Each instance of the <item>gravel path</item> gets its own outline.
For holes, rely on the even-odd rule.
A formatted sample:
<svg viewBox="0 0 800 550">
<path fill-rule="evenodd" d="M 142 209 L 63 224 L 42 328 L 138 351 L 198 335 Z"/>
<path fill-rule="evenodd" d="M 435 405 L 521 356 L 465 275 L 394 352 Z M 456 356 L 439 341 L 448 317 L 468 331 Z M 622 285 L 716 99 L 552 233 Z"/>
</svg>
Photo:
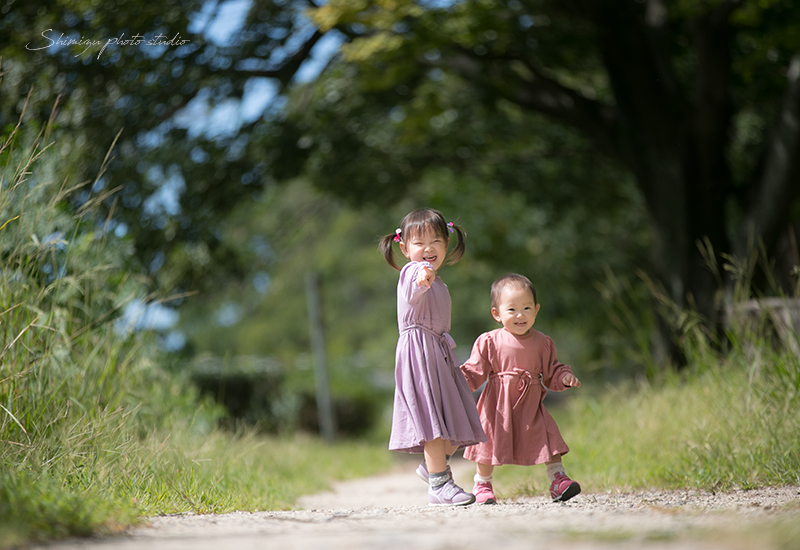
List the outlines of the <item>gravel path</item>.
<svg viewBox="0 0 800 550">
<path fill-rule="evenodd" d="M 151 518 L 149 525 L 133 529 L 119 537 L 64 541 L 47 547 L 57 549 L 128 550 L 295 549 L 299 550 L 402 549 L 427 550 L 485 548 L 508 550 L 564 549 L 568 550 L 641 549 L 652 550 L 781 549 L 792 550 L 800 546 L 800 486 L 714 494 L 694 491 L 660 491 L 625 494 L 583 493 L 566 503 L 554 504 L 543 496 L 503 502 L 497 506 L 430 507 L 419 504 L 426 502 L 424 484 L 412 473 L 416 464 L 406 463 L 400 473 L 334 484 L 334 491 L 301 498 L 296 511 L 239 513 L 211 516 L 183 515 Z M 471 486 L 472 465 L 462 460 L 454 465 L 455 478 L 465 487 Z"/>
</svg>

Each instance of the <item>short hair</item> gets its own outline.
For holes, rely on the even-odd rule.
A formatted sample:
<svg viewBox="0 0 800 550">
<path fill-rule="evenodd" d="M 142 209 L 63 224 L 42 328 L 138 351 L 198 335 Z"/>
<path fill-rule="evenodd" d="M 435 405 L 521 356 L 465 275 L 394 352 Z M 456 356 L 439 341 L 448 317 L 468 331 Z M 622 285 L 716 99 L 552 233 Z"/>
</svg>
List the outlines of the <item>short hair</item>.
<svg viewBox="0 0 800 550">
<path fill-rule="evenodd" d="M 491 304 L 493 308 L 498 308 L 501 293 L 506 289 L 511 287 L 516 288 L 528 289 L 532 294 L 534 300 L 534 304 L 538 304 L 536 292 L 535 288 L 531 281 L 525 276 L 513 273 L 505 275 L 494 281 L 491 287 Z"/>
</svg>

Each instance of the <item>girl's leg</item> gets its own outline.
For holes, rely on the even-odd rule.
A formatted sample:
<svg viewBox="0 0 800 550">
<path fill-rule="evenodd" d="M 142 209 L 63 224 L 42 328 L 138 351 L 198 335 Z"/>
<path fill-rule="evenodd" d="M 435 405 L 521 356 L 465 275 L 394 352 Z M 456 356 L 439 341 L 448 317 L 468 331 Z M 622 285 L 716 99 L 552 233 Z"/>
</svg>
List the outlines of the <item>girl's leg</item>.
<svg viewBox="0 0 800 550">
<path fill-rule="evenodd" d="M 477 463 L 477 474 L 483 478 L 489 478 L 493 475 L 494 465 L 488 464 Z"/>
<path fill-rule="evenodd" d="M 424 446 L 424 454 L 429 476 L 428 502 L 432 505 L 468 505 L 475 501 L 474 495 L 467 493 L 456 484 L 447 469 L 447 455 L 446 450 L 451 450 L 453 446 L 439 438 L 438 439 L 426 442 Z"/>
<path fill-rule="evenodd" d="M 550 461 L 546 462 L 547 474 L 548 480 L 552 483 L 555 479 L 557 473 L 565 474 L 565 470 L 562 463 L 561 456 L 556 454 Z"/>
<path fill-rule="evenodd" d="M 459 447 L 454 445 L 449 441 L 444 441 L 445 452 L 448 457 L 453 455 L 458 449 Z"/>
<path fill-rule="evenodd" d="M 554 502 L 559 501 L 563 502 L 570 499 L 581 492 L 580 485 L 568 477 L 563 466 L 560 455 L 556 455 L 551 460 L 546 463 L 547 471 L 547 475 L 550 482 L 550 493 Z"/>
<path fill-rule="evenodd" d="M 429 482 L 429 471 L 431 473 L 429 459 L 429 450 L 433 453 L 431 457 L 433 461 L 438 460 L 439 452 L 436 448 L 440 443 L 433 443 L 436 441 L 443 443 L 443 451 L 445 454 L 445 464 L 444 468 L 449 477 L 451 473 L 449 465 L 449 460 L 452 455 L 459 447 L 453 445 L 448 441 L 438 439 L 427 443 L 433 444 L 429 447 L 426 444 L 423 460 L 417 468 L 416 473 L 421 479 L 427 483 Z"/>
<path fill-rule="evenodd" d="M 446 456 L 450 453 L 446 453 L 446 445 L 450 442 L 445 442 L 442 438 L 438 438 L 431 441 L 427 441 L 424 446 L 424 454 L 426 464 L 429 474 L 438 473 L 446 472 Z"/>
<path fill-rule="evenodd" d="M 477 463 L 477 472 L 474 478 L 475 484 L 473 488 L 473 494 L 475 494 L 477 504 L 496 504 L 496 498 L 493 492 L 492 479 L 492 474 L 495 466 L 490 464 Z"/>
</svg>

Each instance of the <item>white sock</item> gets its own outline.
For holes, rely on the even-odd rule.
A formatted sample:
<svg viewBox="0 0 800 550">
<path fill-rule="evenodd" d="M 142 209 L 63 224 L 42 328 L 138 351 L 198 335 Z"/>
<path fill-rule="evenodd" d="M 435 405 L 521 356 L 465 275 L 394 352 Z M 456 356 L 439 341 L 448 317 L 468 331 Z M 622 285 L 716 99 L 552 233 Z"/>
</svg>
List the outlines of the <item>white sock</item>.
<svg viewBox="0 0 800 550">
<path fill-rule="evenodd" d="M 491 483 L 493 479 L 492 475 L 486 477 L 479 475 L 481 474 L 476 473 L 474 477 L 474 482 L 479 483 Z"/>
<path fill-rule="evenodd" d="M 552 483 L 555 479 L 556 474 L 559 473 L 565 474 L 565 470 L 563 466 L 562 462 L 557 462 L 553 463 L 549 463 L 546 465 L 547 469 L 547 474 L 548 480 Z"/>
</svg>

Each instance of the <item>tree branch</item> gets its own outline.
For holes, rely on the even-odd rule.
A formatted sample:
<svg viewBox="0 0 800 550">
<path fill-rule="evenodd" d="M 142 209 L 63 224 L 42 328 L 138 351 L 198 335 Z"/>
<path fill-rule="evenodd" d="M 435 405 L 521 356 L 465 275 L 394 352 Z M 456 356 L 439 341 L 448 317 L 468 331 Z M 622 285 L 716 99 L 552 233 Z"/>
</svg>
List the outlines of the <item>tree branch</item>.
<svg viewBox="0 0 800 550">
<path fill-rule="evenodd" d="M 303 62 L 307 60 L 310 55 L 311 50 L 325 34 L 317 28 L 310 38 L 293 54 L 279 67 L 271 69 L 242 69 L 230 68 L 218 71 L 218 74 L 234 78 L 249 77 L 259 77 L 276 79 L 280 82 L 281 88 L 285 88 L 296 74 Z"/>
<path fill-rule="evenodd" d="M 525 59 L 493 58 L 489 61 L 502 61 L 502 63 L 486 63 L 484 59 L 475 57 L 466 49 L 457 54 L 443 58 L 442 63 L 474 82 L 478 82 L 514 103 L 528 110 L 539 112 L 579 130 L 591 139 L 594 144 L 601 152 L 624 162 L 621 151 L 616 140 L 615 129 L 617 110 L 614 106 L 608 105 L 592 100 L 549 77 Z M 513 61 L 523 64 L 532 77 L 527 78 L 511 70 L 506 70 Z"/>
</svg>

